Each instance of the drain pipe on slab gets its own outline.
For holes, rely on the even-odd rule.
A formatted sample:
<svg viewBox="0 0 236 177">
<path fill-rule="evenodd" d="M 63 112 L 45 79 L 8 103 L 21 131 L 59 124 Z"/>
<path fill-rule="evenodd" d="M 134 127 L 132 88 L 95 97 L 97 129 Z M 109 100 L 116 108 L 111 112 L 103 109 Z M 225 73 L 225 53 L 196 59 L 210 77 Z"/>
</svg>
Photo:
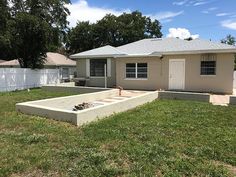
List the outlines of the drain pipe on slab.
<svg viewBox="0 0 236 177">
<path fill-rule="evenodd" d="M 104 68 L 104 74 L 105 84 L 105 88 L 107 88 L 107 68 L 105 63 Z"/>
</svg>

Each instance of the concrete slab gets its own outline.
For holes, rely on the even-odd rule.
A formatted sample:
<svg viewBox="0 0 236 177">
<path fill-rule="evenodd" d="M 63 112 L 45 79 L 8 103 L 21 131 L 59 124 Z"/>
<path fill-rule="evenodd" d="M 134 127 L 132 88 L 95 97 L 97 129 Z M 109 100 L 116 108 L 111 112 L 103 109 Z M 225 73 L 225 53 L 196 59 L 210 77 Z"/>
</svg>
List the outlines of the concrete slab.
<svg viewBox="0 0 236 177">
<path fill-rule="evenodd" d="M 213 105 L 217 105 L 226 106 L 228 105 L 230 100 L 230 96 L 228 95 L 211 95 L 210 97 L 210 101 Z"/>
<path fill-rule="evenodd" d="M 150 102 L 158 98 L 158 91 L 151 92 L 141 91 L 129 91 L 123 90 L 119 96 L 119 89 L 110 90 L 93 93 L 71 96 L 49 99 L 28 102 L 16 104 L 16 110 L 23 113 L 41 116 L 61 121 L 69 122 L 75 125 L 82 125 L 111 115 L 115 113 L 122 112 L 136 107 L 137 106 Z M 94 106 L 83 110 L 76 111 L 72 111 L 75 105 L 80 104 L 84 102 L 89 103 Z"/>
</svg>

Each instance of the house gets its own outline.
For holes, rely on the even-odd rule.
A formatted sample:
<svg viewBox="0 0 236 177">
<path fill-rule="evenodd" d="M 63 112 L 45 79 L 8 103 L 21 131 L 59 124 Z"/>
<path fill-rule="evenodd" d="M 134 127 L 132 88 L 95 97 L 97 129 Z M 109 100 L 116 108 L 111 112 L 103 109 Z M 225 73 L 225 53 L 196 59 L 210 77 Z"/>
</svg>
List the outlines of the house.
<svg viewBox="0 0 236 177">
<path fill-rule="evenodd" d="M 155 90 L 177 90 L 201 92 L 209 92 L 226 93 L 231 94 L 233 91 L 234 54 L 236 53 L 236 47 L 228 45 L 200 39 L 197 39 L 189 41 L 175 38 L 156 38 L 152 39 L 145 39 L 118 47 L 106 46 L 87 51 L 72 55 L 70 57 L 77 60 L 77 71 L 78 77 L 87 78 L 87 86 L 91 86 L 104 87 L 106 81 L 108 87 L 120 86 L 126 89 Z M 104 77 L 105 73 L 105 69 L 107 70 L 106 79 Z"/>
<path fill-rule="evenodd" d="M 71 76 L 69 75 L 75 75 L 76 69 L 76 62 L 70 59 L 65 56 L 58 53 L 56 53 L 48 52 L 47 54 L 46 61 L 44 65 L 44 68 L 51 69 L 59 69 L 60 71 L 61 79 L 67 79 Z M 17 59 L 13 60 L 7 61 L 0 63 L 0 68 L 20 68 L 20 65 Z"/>
</svg>

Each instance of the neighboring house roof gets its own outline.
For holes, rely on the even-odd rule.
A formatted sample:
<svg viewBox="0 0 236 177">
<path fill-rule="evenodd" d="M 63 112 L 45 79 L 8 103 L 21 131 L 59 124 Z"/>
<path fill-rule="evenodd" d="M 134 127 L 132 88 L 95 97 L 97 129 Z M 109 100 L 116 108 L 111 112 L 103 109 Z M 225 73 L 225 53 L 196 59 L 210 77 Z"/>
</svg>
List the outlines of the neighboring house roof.
<svg viewBox="0 0 236 177">
<path fill-rule="evenodd" d="M 90 50 L 76 54 L 70 56 L 70 58 L 85 58 L 98 57 L 96 56 L 103 57 L 112 57 L 116 56 L 125 55 L 125 53 L 123 53 L 116 48 L 108 45 L 106 46 Z"/>
<path fill-rule="evenodd" d="M 72 60 L 61 54 L 57 53 L 48 52 L 47 55 L 46 61 L 45 64 L 47 66 L 76 66 L 76 62 Z"/>
<path fill-rule="evenodd" d="M 6 62 L 6 60 L 0 60 L 0 63 Z"/>
<path fill-rule="evenodd" d="M 70 59 L 65 56 L 58 53 L 56 53 L 48 52 L 47 54 L 46 61 L 44 65 L 45 66 L 76 66 L 76 62 Z M 17 59 L 14 60 L 6 61 L 2 63 L 0 63 L 0 66 L 19 66 L 19 63 Z"/>
<path fill-rule="evenodd" d="M 236 47 L 231 45 L 224 44 L 210 41 L 199 39 L 197 39 L 189 41 L 176 38 L 154 38 L 150 39 L 144 39 L 118 47 L 112 47 L 114 51 L 116 49 L 117 53 L 112 57 L 124 57 L 147 56 L 160 56 L 170 54 L 184 54 L 209 53 L 214 53 L 227 52 L 236 53 Z M 103 48 L 101 48 L 103 47 L 99 48 L 80 53 L 71 56 L 71 57 L 76 58 L 98 58 L 103 56 Z"/>
<path fill-rule="evenodd" d="M 19 64 L 18 60 L 15 59 L 15 60 L 6 61 L 2 63 L 0 63 L 0 66 L 19 66 Z"/>
</svg>

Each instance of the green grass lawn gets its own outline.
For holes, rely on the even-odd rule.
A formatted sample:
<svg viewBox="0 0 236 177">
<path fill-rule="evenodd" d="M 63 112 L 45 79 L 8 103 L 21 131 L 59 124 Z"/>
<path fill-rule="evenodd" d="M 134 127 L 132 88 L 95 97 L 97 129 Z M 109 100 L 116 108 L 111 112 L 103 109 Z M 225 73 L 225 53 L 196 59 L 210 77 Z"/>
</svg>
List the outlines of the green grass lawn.
<svg viewBox="0 0 236 177">
<path fill-rule="evenodd" d="M 15 103 L 26 101 L 68 95 L 67 93 L 46 92 L 39 89 L 35 89 L 30 92 L 23 91 L 0 94 L 0 176 L 89 176 L 93 177 L 100 176 L 232 176 L 236 175 L 236 107 L 232 106 L 226 107 L 215 106 L 205 103 L 185 101 L 177 101 L 163 100 L 150 103 L 127 112 L 118 114 L 94 123 L 79 128 L 69 124 L 45 119 L 35 116 L 29 116 L 15 112 Z"/>
</svg>

